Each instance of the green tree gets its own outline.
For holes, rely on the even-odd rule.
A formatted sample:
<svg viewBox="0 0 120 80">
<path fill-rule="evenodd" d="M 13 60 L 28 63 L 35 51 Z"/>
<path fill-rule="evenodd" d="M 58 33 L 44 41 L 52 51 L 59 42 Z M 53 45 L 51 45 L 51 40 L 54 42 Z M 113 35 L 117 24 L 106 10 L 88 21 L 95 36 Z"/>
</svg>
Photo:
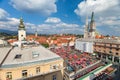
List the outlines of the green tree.
<svg viewBox="0 0 120 80">
<path fill-rule="evenodd" d="M 49 46 L 49 44 L 45 43 L 40 44 L 46 48 L 50 47 Z"/>
</svg>

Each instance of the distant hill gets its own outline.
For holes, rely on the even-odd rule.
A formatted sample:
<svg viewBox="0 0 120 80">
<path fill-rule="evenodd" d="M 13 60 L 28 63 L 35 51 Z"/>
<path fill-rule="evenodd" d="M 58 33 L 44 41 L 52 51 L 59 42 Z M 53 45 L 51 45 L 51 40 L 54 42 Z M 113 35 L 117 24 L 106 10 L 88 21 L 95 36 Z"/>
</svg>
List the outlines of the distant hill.
<svg viewBox="0 0 120 80">
<path fill-rule="evenodd" d="M 17 31 L 12 31 L 8 30 L 0 29 L 0 35 L 7 36 L 13 35 L 17 35 Z"/>
<path fill-rule="evenodd" d="M 0 35 L 2 32 L 2 35 L 6 35 L 11 36 L 17 35 L 19 33 L 16 31 L 12 31 L 8 30 L 0 29 Z M 34 33 L 27 32 L 28 36 L 30 34 L 32 34 Z"/>
</svg>

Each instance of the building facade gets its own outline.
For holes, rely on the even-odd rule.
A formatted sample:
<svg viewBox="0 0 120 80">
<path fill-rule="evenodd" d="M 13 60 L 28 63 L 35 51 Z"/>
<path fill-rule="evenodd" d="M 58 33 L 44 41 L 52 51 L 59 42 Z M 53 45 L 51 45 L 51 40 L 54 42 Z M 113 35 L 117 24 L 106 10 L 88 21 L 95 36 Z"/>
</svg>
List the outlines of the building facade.
<svg viewBox="0 0 120 80">
<path fill-rule="evenodd" d="M 63 78 L 63 59 L 54 53 L 48 50 L 41 46 L 35 46 L 33 47 L 28 47 L 20 49 L 19 47 L 9 48 L 0 48 L 0 50 L 3 52 L 0 52 L 1 55 L 4 55 L 0 57 L 0 80 L 62 80 Z M 9 52 L 9 54 L 6 58 L 6 56 Z"/>
<path fill-rule="evenodd" d="M 100 39 L 102 40 L 95 41 L 94 46 L 94 52 L 97 53 L 98 57 L 107 61 L 111 61 L 115 63 L 120 63 L 120 40 L 108 39 Z"/>
<path fill-rule="evenodd" d="M 81 39 L 77 39 L 79 40 L 76 40 L 75 45 L 75 49 L 80 50 L 83 52 L 93 53 L 93 42 L 91 41 L 85 41 Z"/>
<path fill-rule="evenodd" d="M 80 38 L 82 39 L 77 39 L 75 45 L 76 43 L 75 48 L 79 50 L 83 50 L 84 52 L 88 52 L 90 51 L 86 51 L 84 50 L 88 48 L 86 47 L 92 48 L 90 50 L 94 51 L 90 53 L 92 53 L 98 55 L 96 56 L 102 60 L 107 61 L 109 61 L 115 63 L 120 63 L 120 40 L 110 39 L 90 39 Z M 83 46 L 82 42 L 83 43 L 84 42 L 85 43 L 86 42 L 91 43 L 92 41 L 93 45 L 92 43 L 90 47 L 89 45 Z M 83 48 L 84 47 L 86 48 Z"/>
</svg>

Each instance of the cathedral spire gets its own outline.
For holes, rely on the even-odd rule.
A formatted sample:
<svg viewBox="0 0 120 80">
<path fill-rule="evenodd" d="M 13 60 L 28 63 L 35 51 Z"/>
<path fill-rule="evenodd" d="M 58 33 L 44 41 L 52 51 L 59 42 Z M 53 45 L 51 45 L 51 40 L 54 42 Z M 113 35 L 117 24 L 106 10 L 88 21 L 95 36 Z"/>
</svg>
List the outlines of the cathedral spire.
<svg viewBox="0 0 120 80">
<path fill-rule="evenodd" d="M 92 12 L 91 19 L 89 33 L 90 31 L 90 36 L 91 38 L 95 38 L 95 34 L 96 28 L 94 17 L 94 12 Z"/>
<path fill-rule="evenodd" d="M 89 25 L 88 22 L 88 16 L 86 14 L 86 20 L 84 30 L 84 38 L 88 38 Z"/>
<path fill-rule="evenodd" d="M 94 12 L 92 12 L 91 18 L 91 22 L 94 22 Z"/>
<path fill-rule="evenodd" d="M 88 16 L 86 14 L 86 23 L 84 24 L 88 25 Z"/>
</svg>

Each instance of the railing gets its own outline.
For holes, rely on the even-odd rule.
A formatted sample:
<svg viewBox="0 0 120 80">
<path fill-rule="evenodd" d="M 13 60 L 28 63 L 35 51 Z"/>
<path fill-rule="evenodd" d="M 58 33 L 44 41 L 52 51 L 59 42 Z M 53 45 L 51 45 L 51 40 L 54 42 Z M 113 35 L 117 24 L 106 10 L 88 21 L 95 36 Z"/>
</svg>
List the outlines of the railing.
<svg viewBox="0 0 120 80">
<path fill-rule="evenodd" d="M 70 78 L 71 78 L 75 76 L 75 74 L 77 74 L 89 68 L 90 68 L 95 65 L 100 63 L 102 61 L 100 60 L 98 61 L 97 62 L 86 67 L 78 70 L 78 71 L 70 73 L 70 74 L 65 71 L 63 72 Z"/>
</svg>

